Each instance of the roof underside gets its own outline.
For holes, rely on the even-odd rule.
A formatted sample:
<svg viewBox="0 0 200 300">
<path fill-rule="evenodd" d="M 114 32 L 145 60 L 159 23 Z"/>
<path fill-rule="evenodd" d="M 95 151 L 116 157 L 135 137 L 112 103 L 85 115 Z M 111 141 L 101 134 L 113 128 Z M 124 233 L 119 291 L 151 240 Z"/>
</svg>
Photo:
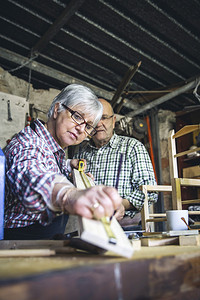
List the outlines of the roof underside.
<svg viewBox="0 0 200 300">
<path fill-rule="evenodd" d="M 177 111 L 181 110 L 188 106 L 200 105 L 198 98 L 193 93 L 194 88 L 198 83 L 200 71 L 200 2 L 196 0 L 102 0 L 61 0 L 6 0 L 1 2 L 0 19 L 0 63 L 3 68 L 18 77 L 31 82 L 34 88 L 47 89 L 52 88 L 61 89 L 68 84 L 75 82 L 91 86 L 98 96 L 111 100 L 116 112 L 125 115 L 144 111 L 143 107 L 148 109 L 155 107 Z M 169 94 L 176 89 L 187 85 L 190 81 L 194 83 L 172 99 Z M 154 100 L 164 96 L 166 100 L 154 102 Z M 32 69 L 30 78 L 30 65 L 29 61 L 32 61 Z M 25 63 L 24 67 L 18 68 Z"/>
</svg>

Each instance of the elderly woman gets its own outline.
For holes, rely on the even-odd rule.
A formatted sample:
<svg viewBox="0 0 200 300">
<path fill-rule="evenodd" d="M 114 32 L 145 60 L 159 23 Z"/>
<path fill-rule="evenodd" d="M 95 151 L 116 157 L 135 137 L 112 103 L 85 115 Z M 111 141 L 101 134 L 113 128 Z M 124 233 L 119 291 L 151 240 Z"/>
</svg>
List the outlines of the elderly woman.
<svg viewBox="0 0 200 300">
<path fill-rule="evenodd" d="M 75 145 L 80 143 L 87 137 L 92 137 L 96 132 L 95 127 L 101 118 L 102 114 L 102 106 L 92 91 L 88 88 L 80 85 L 72 84 L 63 89 L 53 101 L 48 113 L 48 120 L 46 124 L 38 120 L 34 121 L 30 126 L 26 127 L 13 138 L 7 147 L 5 152 L 6 160 L 6 191 L 5 214 L 5 222 L 4 239 L 48 239 L 57 234 L 63 234 L 65 229 L 69 214 L 75 214 L 89 218 L 100 218 L 104 216 L 111 216 L 121 203 L 121 198 L 114 188 L 103 186 L 97 186 L 84 190 L 77 190 L 69 180 L 69 172 L 71 172 L 71 167 L 77 167 L 79 160 L 71 160 L 66 164 L 64 149 L 71 145 Z"/>
</svg>

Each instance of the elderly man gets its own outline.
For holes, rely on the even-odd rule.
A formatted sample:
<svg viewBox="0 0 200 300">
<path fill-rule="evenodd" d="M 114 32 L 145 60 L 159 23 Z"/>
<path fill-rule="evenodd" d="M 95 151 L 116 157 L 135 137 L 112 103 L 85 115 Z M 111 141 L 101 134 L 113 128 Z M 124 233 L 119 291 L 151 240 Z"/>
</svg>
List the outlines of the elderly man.
<svg viewBox="0 0 200 300">
<path fill-rule="evenodd" d="M 123 200 L 122 199 L 122 204 L 116 212 L 116 218 L 120 221 L 121 225 L 137 224 L 140 220 L 140 212 L 142 208 L 144 199 L 144 195 L 140 189 L 140 186 L 145 184 L 154 185 L 157 183 L 156 182 L 152 165 L 150 158 L 146 149 L 142 143 L 134 138 L 123 136 L 119 136 L 114 132 L 116 117 L 110 104 L 110 103 L 103 99 L 99 99 L 103 106 L 103 114 L 101 119 L 96 126 L 96 133 L 88 143 L 84 142 L 75 148 L 74 158 L 84 158 L 87 162 L 87 171 L 92 173 L 95 181 L 98 185 L 102 184 L 113 187 L 118 186 L 118 191 Z M 149 203 L 157 202 L 157 194 L 153 193 L 149 193 Z M 119 164 L 121 164 L 121 171 L 118 179 L 117 176 L 119 168 Z"/>
</svg>

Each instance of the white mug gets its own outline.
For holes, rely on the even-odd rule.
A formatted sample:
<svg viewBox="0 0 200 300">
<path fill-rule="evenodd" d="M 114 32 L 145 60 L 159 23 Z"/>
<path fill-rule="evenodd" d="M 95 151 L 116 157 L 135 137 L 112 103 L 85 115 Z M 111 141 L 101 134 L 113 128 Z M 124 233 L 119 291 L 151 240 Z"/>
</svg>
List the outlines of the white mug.
<svg viewBox="0 0 200 300">
<path fill-rule="evenodd" d="M 166 210 L 167 224 L 167 230 L 169 231 L 173 231 L 188 230 L 188 228 L 184 221 L 180 218 L 184 218 L 187 224 L 188 224 L 188 210 L 168 210 L 167 212 Z"/>
</svg>

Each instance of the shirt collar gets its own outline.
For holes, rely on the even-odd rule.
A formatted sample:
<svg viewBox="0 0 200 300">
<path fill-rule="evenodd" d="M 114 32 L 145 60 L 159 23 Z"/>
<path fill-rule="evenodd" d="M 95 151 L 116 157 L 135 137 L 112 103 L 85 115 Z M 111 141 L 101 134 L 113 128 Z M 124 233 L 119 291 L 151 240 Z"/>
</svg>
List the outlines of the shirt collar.
<svg viewBox="0 0 200 300">
<path fill-rule="evenodd" d="M 108 146 L 112 148 L 116 148 L 119 142 L 119 138 L 117 134 L 115 132 L 107 144 L 101 147 L 102 148 L 106 147 Z M 97 149 L 96 146 L 95 146 L 93 141 L 91 140 L 89 144 L 90 147 L 93 148 Z"/>
<path fill-rule="evenodd" d="M 64 151 L 55 140 L 47 129 L 44 124 L 45 124 L 44 122 L 38 119 L 37 119 L 34 121 L 36 126 L 35 127 L 35 131 L 41 138 L 45 139 L 45 141 L 48 145 L 53 153 L 54 153 L 61 150 Z"/>
</svg>

